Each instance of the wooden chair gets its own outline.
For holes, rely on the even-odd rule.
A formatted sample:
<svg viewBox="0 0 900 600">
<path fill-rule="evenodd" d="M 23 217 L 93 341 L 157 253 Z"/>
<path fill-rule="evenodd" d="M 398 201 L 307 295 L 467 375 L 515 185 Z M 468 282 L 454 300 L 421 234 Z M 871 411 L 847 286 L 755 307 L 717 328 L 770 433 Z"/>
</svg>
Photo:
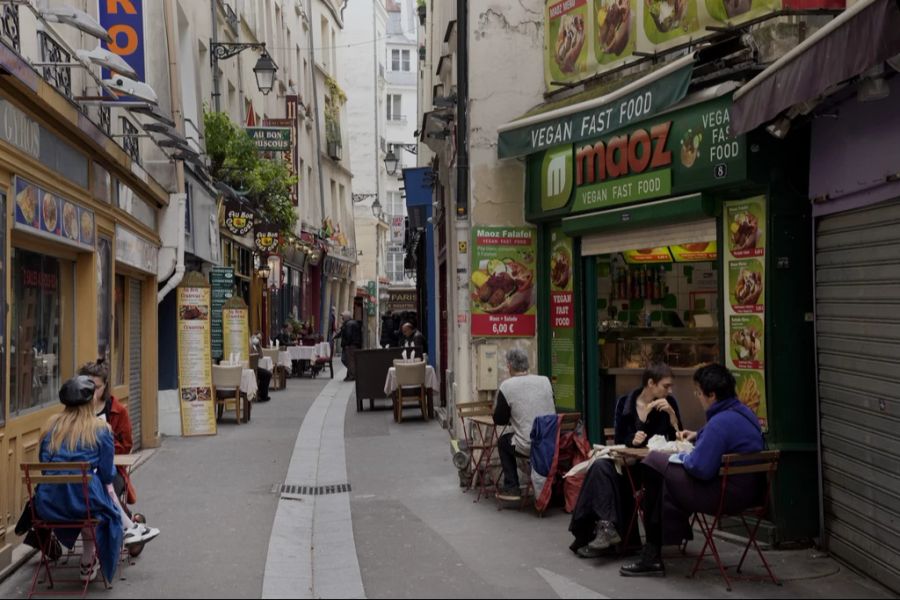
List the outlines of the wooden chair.
<svg viewBox="0 0 900 600">
<path fill-rule="evenodd" d="M 217 365 L 212 365 L 212 378 L 217 411 L 217 420 L 221 419 L 225 410 L 235 410 L 236 420 L 239 425 L 242 421 L 242 403 L 244 407 L 245 420 L 249 420 L 249 403 L 245 395 L 241 393 L 240 388 L 243 366 L 228 367 Z M 233 407 L 228 405 L 233 401 Z"/>
<path fill-rule="evenodd" d="M 82 535 L 96 543 L 96 527 L 99 521 L 91 515 L 90 484 L 93 475 L 91 465 L 86 462 L 27 462 L 20 465 L 23 474 L 22 479 L 27 491 L 29 509 L 31 513 L 31 526 L 40 541 L 39 547 L 40 559 L 36 565 L 28 595 L 28 599 L 35 595 L 41 571 L 45 572 L 48 588 L 53 589 L 57 583 L 77 583 L 79 587 L 72 591 L 63 591 L 41 592 L 41 595 L 86 595 L 91 581 L 82 581 L 80 577 L 73 579 L 54 579 L 50 564 L 55 562 L 55 557 L 50 556 L 51 545 L 55 539 L 52 534 L 53 530 L 65 529 L 82 531 Z M 74 487 L 76 492 L 83 495 L 86 511 L 84 519 L 68 522 L 55 522 L 42 519 L 37 513 L 35 507 L 35 490 L 37 485 L 48 486 L 65 485 Z M 80 569 L 80 561 L 76 561 L 73 566 L 53 564 L 54 570 L 67 569 Z M 99 556 L 95 553 L 90 564 L 92 569 L 99 564 Z M 106 589 L 110 587 L 101 570 L 99 575 Z"/>
<path fill-rule="evenodd" d="M 329 342 L 331 343 L 319 345 L 319 349 L 324 353 L 320 356 L 317 356 L 312 368 L 313 377 L 316 377 L 321 370 L 322 372 L 326 366 L 329 370 L 329 378 L 333 380 L 333 367 L 334 341 Z"/>
<path fill-rule="evenodd" d="M 777 470 L 780 451 L 774 450 L 756 453 L 723 455 L 719 473 L 721 480 L 721 491 L 719 504 L 716 514 L 709 520 L 705 514 L 698 513 L 693 517 L 699 525 L 705 540 L 704 545 L 689 576 L 693 577 L 700 568 L 701 563 L 708 550 L 711 554 L 721 575 L 725 582 L 727 591 L 731 591 L 731 581 L 726 571 L 729 567 L 723 565 L 715 542 L 714 533 L 715 529 L 720 526 L 723 517 L 730 516 L 739 517 L 749 536 L 740 560 L 736 566 L 735 572 L 740 574 L 743 565 L 751 546 L 755 549 L 768 574 L 768 579 L 777 585 L 781 585 L 772 570 L 757 542 L 756 537 L 762 520 L 766 514 L 771 493 L 772 481 Z M 760 503 L 737 513 L 729 514 L 725 507 L 729 477 L 749 474 L 766 474 L 765 492 Z M 746 520 L 757 519 L 752 527 Z M 744 576 L 743 579 L 767 579 L 758 577 L 752 578 Z"/>
<path fill-rule="evenodd" d="M 279 349 L 277 348 L 264 348 L 262 351 L 262 355 L 271 359 L 273 364 L 271 388 L 273 390 L 282 390 L 286 388 L 286 383 L 284 369 L 283 367 L 279 365 L 278 359 Z"/>
<path fill-rule="evenodd" d="M 604 443 L 606 446 L 610 446 L 615 445 L 615 429 L 611 427 L 603 429 Z"/>
<path fill-rule="evenodd" d="M 256 353 L 251 353 L 249 356 L 249 368 L 256 373 L 259 365 L 259 361 L 260 355 Z"/>
<path fill-rule="evenodd" d="M 469 465 L 472 470 L 472 477 L 464 491 L 471 490 L 477 480 L 479 487 L 479 493 L 475 501 L 479 500 L 482 494 L 486 495 L 491 487 L 496 487 L 496 478 L 493 472 L 494 465 L 490 464 L 491 454 L 496 446 L 496 428 L 471 421 L 472 417 L 493 417 L 493 401 L 475 401 L 477 402 L 456 403 L 457 413 L 462 424 L 463 433 L 469 456 Z"/>
<path fill-rule="evenodd" d="M 423 420 L 428 420 L 426 380 L 426 361 L 408 362 L 395 360 L 394 365 L 397 385 L 394 395 L 393 404 L 394 418 L 397 423 L 402 423 L 403 399 L 405 393 L 414 390 L 418 395 L 418 404 L 422 412 Z"/>
</svg>

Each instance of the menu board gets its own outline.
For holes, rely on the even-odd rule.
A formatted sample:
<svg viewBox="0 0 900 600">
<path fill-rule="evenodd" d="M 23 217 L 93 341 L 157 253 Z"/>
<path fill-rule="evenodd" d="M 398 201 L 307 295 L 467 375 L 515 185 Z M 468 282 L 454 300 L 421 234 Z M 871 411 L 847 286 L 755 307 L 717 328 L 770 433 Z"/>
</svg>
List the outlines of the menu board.
<svg viewBox="0 0 900 600">
<path fill-rule="evenodd" d="M 95 219 L 93 211 L 84 208 L 68 200 L 55 195 L 20 177 L 15 177 L 15 201 L 14 222 L 17 229 L 26 230 L 32 233 L 85 250 L 93 251 L 95 244 Z"/>
<path fill-rule="evenodd" d="M 766 198 L 761 196 L 750 199 L 726 202 L 724 206 L 723 236 L 727 249 L 724 258 L 724 270 L 727 302 L 725 308 L 727 330 L 725 340 L 727 365 L 736 377 L 738 397 L 754 411 L 763 427 L 767 425 L 766 387 L 765 382 L 765 360 L 766 214 Z"/>
<path fill-rule="evenodd" d="M 668 263 L 672 262 L 672 257 L 668 247 L 648 248 L 624 251 L 623 256 L 627 264 L 640 264 L 663 263 Z"/>
<path fill-rule="evenodd" d="M 471 299 L 472 335 L 476 337 L 530 337 L 535 335 L 536 328 L 535 277 L 535 230 L 531 228 L 477 227 L 473 231 L 472 273 L 470 283 Z"/>
<path fill-rule="evenodd" d="M 249 359 L 249 309 L 241 298 L 236 297 L 230 299 L 225 305 L 222 312 L 223 342 L 224 356 L 227 360 L 234 356 L 236 360 L 242 362 Z"/>
<path fill-rule="evenodd" d="M 210 280 L 212 288 L 211 295 L 211 341 L 212 355 L 215 360 L 223 357 L 223 336 L 222 311 L 225 304 L 233 295 L 234 277 L 234 271 L 232 267 L 212 267 L 210 274 Z"/>
<path fill-rule="evenodd" d="M 179 394 L 182 422 L 182 432 L 183 436 L 212 435 L 217 433 L 212 382 L 212 363 L 210 339 L 211 328 L 210 311 L 210 289 L 201 274 L 190 273 L 177 289 L 177 323 Z"/>
<path fill-rule="evenodd" d="M 717 256 L 717 245 L 715 241 L 707 242 L 687 243 L 680 245 L 670 246 L 670 250 L 674 260 L 677 262 L 707 262 L 716 260 Z"/>
<path fill-rule="evenodd" d="M 557 407 L 574 410 L 577 408 L 576 399 L 575 307 L 574 298 L 574 267 L 572 238 L 565 235 L 559 227 L 551 230 L 551 238 L 549 264 L 550 282 L 551 372 L 550 377 L 553 387 Z"/>
</svg>

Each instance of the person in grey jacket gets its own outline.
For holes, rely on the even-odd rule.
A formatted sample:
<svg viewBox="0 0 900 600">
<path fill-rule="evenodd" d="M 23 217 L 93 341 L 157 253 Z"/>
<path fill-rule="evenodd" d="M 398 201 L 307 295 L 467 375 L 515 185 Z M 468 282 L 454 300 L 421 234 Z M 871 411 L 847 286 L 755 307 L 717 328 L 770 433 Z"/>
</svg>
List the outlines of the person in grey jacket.
<svg viewBox="0 0 900 600">
<path fill-rule="evenodd" d="M 521 498 L 516 460 L 517 455 L 526 458 L 530 456 L 532 427 L 535 417 L 556 413 L 552 387 L 550 381 L 547 377 L 529 374 L 529 362 L 527 354 L 519 349 L 511 349 L 506 356 L 510 377 L 501 383 L 496 400 L 493 418 L 495 425 L 511 425 L 513 431 L 499 437 L 498 447 L 504 478 L 504 483 L 498 497 L 504 500 L 515 500 Z"/>
</svg>

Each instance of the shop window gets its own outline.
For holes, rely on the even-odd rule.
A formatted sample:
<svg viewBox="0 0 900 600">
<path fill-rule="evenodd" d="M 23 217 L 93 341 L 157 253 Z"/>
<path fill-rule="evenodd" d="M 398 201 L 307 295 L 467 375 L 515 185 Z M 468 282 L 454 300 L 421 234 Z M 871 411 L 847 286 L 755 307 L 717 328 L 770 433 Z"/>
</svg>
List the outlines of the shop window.
<svg viewBox="0 0 900 600">
<path fill-rule="evenodd" d="M 71 375 L 74 368 L 74 264 L 68 261 L 19 249 L 12 249 L 12 324 L 10 346 L 13 359 L 10 367 L 11 415 L 18 415 L 31 409 L 58 403 L 58 390 L 63 379 Z"/>
<path fill-rule="evenodd" d="M 116 386 L 120 386 L 125 384 L 125 309 L 125 278 L 121 275 L 116 275 L 114 290 L 115 298 L 114 321 L 114 343 L 113 350 L 114 356 L 113 360 L 114 366 L 114 381 Z"/>
<path fill-rule="evenodd" d="M 98 344 L 97 357 L 103 357 L 109 365 L 111 358 L 112 336 L 112 245 L 110 238 L 100 237 L 98 241 L 96 260 L 97 264 L 98 310 Z"/>
</svg>

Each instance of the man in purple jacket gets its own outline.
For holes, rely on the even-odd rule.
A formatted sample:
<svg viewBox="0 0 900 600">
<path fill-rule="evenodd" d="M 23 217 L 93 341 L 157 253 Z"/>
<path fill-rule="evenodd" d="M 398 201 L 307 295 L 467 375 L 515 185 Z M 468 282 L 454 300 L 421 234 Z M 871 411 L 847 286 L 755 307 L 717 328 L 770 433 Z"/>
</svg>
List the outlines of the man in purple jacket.
<svg viewBox="0 0 900 600">
<path fill-rule="evenodd" d="M 723 454 L 761 452 L 765 445 L 756 415 L 736 398 L 734 377 L 723 365 L 713 364 L 697 370 L 693 376 L 695 393 L 706 412 L 707 423 L 699 432 L 681 431 L 677 437 L 696 443 L 693 452 L 670 455 L 652 451 L 642 463 L 645 469 L 643 498 L 646 540 L 640 560 L 619 568 L 622 576 L 665 576 L 660 551 L 662 545 L 675 545 L 693 537 L 688 518 L 695 512 L 714 514 L 720 501 L 721 481 L 718 475 Z M 765 479 L 757 474 L 729 476 L 725 504 L 727 512 L 736 512 L 757 503 L 764 491 Z"/>
</svg>

